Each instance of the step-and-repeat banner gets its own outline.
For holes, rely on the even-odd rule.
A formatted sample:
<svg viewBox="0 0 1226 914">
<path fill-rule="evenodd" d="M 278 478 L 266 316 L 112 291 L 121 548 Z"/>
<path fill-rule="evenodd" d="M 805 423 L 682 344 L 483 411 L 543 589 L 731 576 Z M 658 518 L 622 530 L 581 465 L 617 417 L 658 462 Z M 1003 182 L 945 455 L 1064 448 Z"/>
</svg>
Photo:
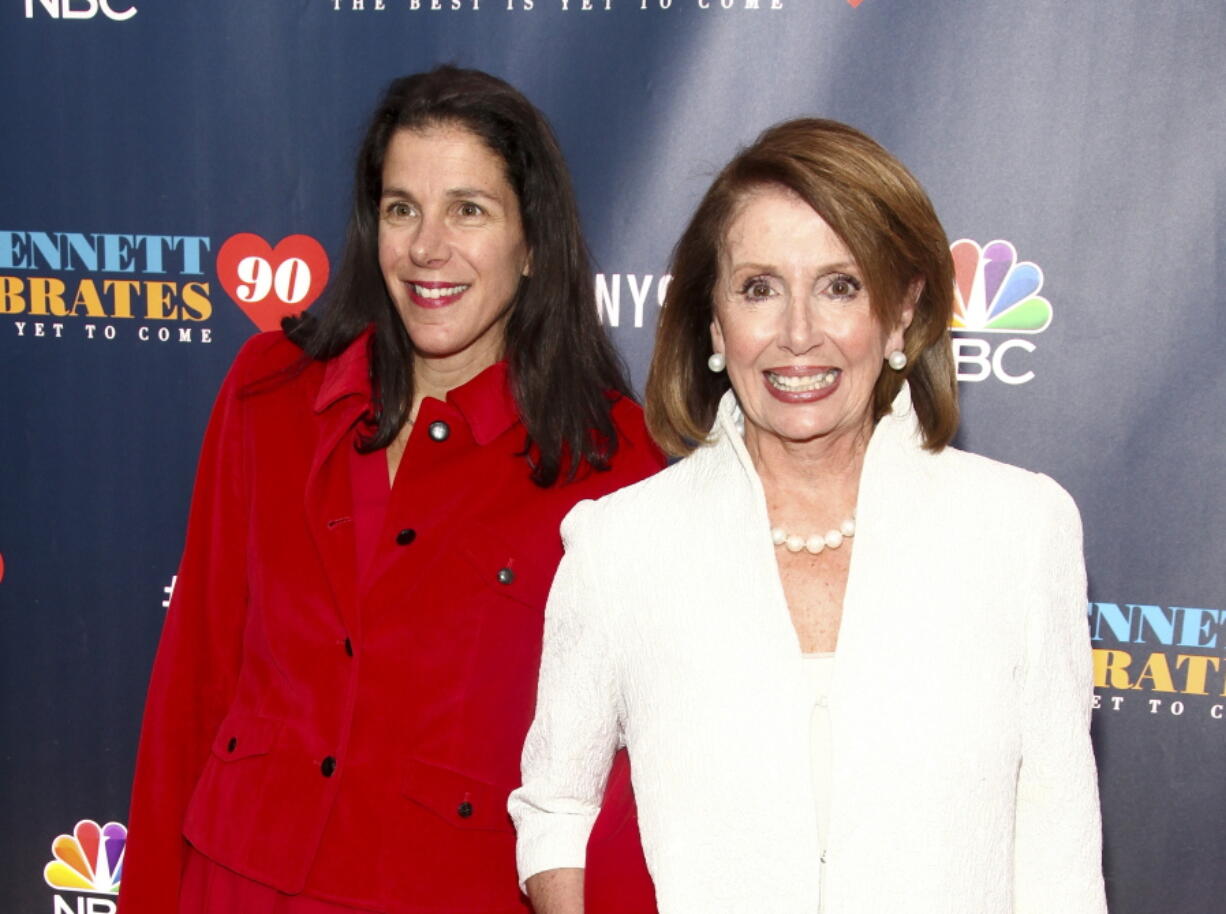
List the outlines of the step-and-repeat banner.
<svg viewBox="0 0 1226 914">
<path fill-rule="evenodd" d="M 1105 866 L 1114 914 L 1226 911 L 1226 545 L 1226 323 L 1223 319 L 1226 131 L 1226 8 L 1219 2 L 1000 0 L 303 0 L 160 3 L 149 0 L 0 0 L 0 72 L 4 93 L 0 154 L 0 682 L 0 872 L 7 913 L 105 914 L 114 910 L 143 692 L 178 560 L 195 460 L 212 398 L 231 358 L 248 335 L 317 299 L 339 251 L 358 136 L 382 86 L 393 77 L 449 61 L 490 70 L 517 85 L 553 120 L 571 165 L 597 267 L 598 308 L 641 389 L 674 240 L 717 168 L 768 124 L 805 113 L 833 117 L 863 128 L 897 154 L 925 183 L 955 245 L 966 308 L 954 330 L 965 412 L 960 446 L 1051 474 L 1073 493 L 1084 515 L 1091 591 L 1087 619 L 1097 660 L 1094 721 L 1105 822 Z"/>
</svg>

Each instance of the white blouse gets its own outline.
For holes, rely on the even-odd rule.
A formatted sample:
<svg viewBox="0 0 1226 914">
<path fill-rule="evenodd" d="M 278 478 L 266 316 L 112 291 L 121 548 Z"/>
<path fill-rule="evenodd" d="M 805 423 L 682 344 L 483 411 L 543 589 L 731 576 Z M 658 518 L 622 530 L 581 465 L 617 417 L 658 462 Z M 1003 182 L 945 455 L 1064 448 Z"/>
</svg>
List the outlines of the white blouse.
<svg viewBox="0 0 1226 914">
<path fill-rule="evenodd" d="M 806 700 L 812 703 L 809 731 L 810 762 L 812 770 L 819 843 L 822 853 L 826 851 L 830 805 L 830 781 L 832 750 L 830 727 L 829 703 L 834 667 L 834 652 L 802 654 L 803 666 L 805 671 L 804 694 Z"/>
<path fill-rule="evenodd" d="M 830 804 L 830 783 L 833 749 L 831 739 L 830 712 L 830 696 L 833 679 L 835 654 L 831 652 L 802 654 L 802 664 L 805 670 L 804 699 L 812 703 L 809 731 L 810 739 L 810 762 L 812 771 L 821 865 L 824 869 L 826 854 Z M 823 901 L 819 906 L 819 914 L 825 911 L 823 892 Z"/>
</svg>

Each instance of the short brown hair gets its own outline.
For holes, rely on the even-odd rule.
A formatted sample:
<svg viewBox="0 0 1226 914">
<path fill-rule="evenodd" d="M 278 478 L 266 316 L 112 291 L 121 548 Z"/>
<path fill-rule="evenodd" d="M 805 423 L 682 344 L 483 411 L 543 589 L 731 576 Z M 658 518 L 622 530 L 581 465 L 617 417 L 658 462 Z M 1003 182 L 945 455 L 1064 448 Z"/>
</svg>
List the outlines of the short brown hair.
<svg viewBox="0 0 1226 914">
<path fill-rule="evenodd" d="M 905 377 L 910 384 L 913 403 L 928 450 L 938 451 L 952 440 L 958 422 L 957 385 L 949 332 L 954 290 L 954 270 L 947 237 L 925 192 L 908 170 L 883 147 L 858 130 L 834 121 L 808 118 L 788 121 L 767 129 L 722 170 L 704 197 L 673 252 L 672 279 L 659 320 L 646 391 L 646 417 L 650 431 L 662 448 L 674 455 L 685 455 L 704 441 L 715 417 L 719 399 L 729 387 L 728 375 L 707 370 L 715 283 L 727 229 L 745 196 L 763 186 L 780 186 L 795 193 L 818 213 L 844 243 L 863 273 L 874 316 L 883 327 L 896 325 L 917 279 L 923 285 L 903 341 L 909 365 L 902 371 L 883 370 L 873 392 L 873 421 L 886 414 Z"/>
</svg>

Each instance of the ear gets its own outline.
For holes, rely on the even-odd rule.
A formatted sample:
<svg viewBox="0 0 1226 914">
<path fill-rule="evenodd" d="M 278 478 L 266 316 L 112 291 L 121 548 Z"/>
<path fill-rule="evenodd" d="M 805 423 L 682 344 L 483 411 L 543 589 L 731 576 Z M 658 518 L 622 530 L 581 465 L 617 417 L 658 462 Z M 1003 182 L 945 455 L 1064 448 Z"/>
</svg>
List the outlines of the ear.
<svg viewBox="0 0 1226 914">
<path fill-rule="evenodd" d="M 900 313 L 898 322 L 892 330 L 887 338 L 885 350 L 886 355 L 895 350 L 903 350 L 905 332 L 909 327 L 914 317 L 916 307 L 924 288 L 923 279 L 917 278 L 909 284 L 905 297 L 905 304 Z"/>
<path fill-rule="evenodd" d="M 724 353 L 725 349 L 722 329 L 720 326 L 718 316 L 713 316 L 710 326 L 710 332 L 713 352 L 720 353 Z"/>
<path fill-rule="evenodd" d="M 526 253 L 525 262 L 521 273 L 521 277 L 530 277 L 532 274 L 532 251 L 530 247 Z"/>
</svg>

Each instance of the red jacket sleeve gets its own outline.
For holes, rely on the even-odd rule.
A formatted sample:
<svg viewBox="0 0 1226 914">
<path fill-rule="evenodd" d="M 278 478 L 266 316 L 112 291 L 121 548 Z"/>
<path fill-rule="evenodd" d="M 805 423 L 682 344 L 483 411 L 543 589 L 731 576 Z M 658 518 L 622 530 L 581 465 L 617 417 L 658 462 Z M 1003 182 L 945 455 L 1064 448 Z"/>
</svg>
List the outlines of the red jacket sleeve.
<svg viewBox="0 0 1226 914">
<path fill-rule="evenodd" d="M 212 739 L 230 703 L 237 678 L 247 599 L 246 546 L 248 500 L 242 391 L 252 349 L 266 345 L 266 336 L 250 341 L 239 355 L 221 388 L 206 432 L 192 498 L 184 552 L 155 660 L 145 708 L 129 817 L 129 827 L 119 905 L 126 914 L 167 914 L 176 910 L 186 846 L 182 831 L 186 807 L 209 753 Z"/>
</svg>

